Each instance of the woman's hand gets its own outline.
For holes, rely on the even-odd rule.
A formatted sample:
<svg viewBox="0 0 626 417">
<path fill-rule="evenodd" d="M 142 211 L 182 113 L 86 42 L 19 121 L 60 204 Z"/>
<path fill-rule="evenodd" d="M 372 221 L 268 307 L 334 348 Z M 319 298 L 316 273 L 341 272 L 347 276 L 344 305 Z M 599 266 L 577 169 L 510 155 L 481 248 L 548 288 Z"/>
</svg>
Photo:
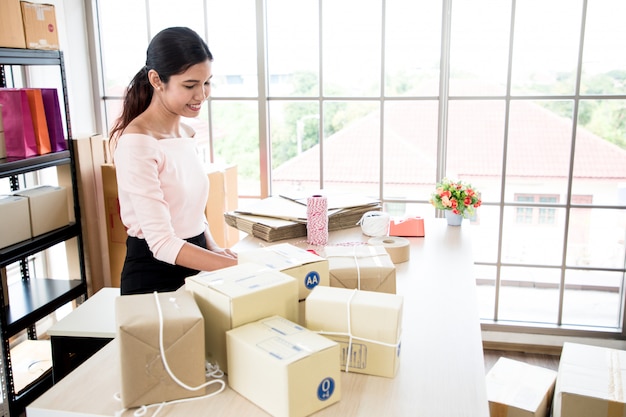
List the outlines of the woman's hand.
<svg viewBox="0 0 626 417">
<path fill-rule="evenodd" d="M 212 251 L 219 254 L 233 259 L 237 259 L 237 253 L 234 252 L 230 249 L 226 248 L 226 249 L 218 247 L 214 248 L 210 250 Z"/>
</svg>

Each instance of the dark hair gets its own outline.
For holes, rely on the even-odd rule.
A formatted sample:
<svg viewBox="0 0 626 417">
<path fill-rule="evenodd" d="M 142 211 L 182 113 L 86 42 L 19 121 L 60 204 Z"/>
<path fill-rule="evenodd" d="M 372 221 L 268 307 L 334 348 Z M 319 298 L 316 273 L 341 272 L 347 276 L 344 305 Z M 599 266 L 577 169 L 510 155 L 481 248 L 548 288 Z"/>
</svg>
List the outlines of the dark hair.
<svg viewBox="0 0 626 417">
<path fill-rule="evenodd" d="M 167 83 L 172 75 L 176 75 L 182 73 L 192 66 L 207 60 L 213 61 L 213 57 L 206 43 L 197 33 L 187 27 L 171 27 L 163 30 L 153 37 L 147 49 L 145 66 L 136 74 L 130 83 L 125 94 L 122 112 L 109 134 L 113 148 L 119 136 L 132 120 L 146 110 L 151 101 L 153 93 L 153 88 L 148 79 L 148 72 L 153 69 L 157 72 L 162 82 Z"/>
</svg>

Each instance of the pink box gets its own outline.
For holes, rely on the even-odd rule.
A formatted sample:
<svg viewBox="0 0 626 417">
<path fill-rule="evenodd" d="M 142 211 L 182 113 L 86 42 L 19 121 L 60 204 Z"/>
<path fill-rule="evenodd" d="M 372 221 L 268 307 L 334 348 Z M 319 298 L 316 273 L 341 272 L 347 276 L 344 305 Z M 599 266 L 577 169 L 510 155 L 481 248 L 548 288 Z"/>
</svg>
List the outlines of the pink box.
<svg viewBox="0 0 626 417">
<path fill-rule="evenodd" d="M 411 217 L 404 219 L 399 220 L 391 219 L 389 227 L 389 236 L 410 237 L 425 237 L 424 226 L 424 219 L 420 217 Z"/>
</svg>

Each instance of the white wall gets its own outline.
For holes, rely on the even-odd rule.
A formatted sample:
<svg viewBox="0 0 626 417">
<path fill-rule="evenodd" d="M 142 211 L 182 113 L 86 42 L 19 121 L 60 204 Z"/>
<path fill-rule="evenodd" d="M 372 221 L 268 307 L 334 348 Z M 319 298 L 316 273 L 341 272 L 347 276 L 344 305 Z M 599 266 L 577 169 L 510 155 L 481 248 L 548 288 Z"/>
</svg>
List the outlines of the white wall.
<svg viewBox="0 0 626 417">
<path fill-rule="evenodd" d="M 90 60 L 92 52 L 88 48 L 89 42 L 87 32 L 85 3 L 91 0 L 47 0 L 46 2 L 55 6 L 60 48 L 63 52 L 65 61 L 72 132 L 74 137 L 82 134 L 101 133 L 96 130 L 97 124 L 95 114 Z"/>
</svg>

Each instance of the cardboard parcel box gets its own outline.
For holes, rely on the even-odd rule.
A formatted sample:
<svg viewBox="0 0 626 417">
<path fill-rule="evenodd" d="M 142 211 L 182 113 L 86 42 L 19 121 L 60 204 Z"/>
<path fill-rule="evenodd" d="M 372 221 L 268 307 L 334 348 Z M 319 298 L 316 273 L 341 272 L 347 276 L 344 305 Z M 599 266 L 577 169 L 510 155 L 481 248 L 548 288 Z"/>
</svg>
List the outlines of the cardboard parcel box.
<svg viewBox="0 0 626 417">
<path fill-rule="evenodd" d="M 561 353 L 553 403 L 552 417 L 626 417 L 626 351 L 608 348 L 565 342 Z"/>
<path fill-rule="evenodd" d="M 46 233 L 69 224 L 68 196 L 66 188 L 57 186 L 43 185 L 16 191 L 13 194 L 28 198 L 29 204 L 31 231 L 33 237 Z"/>
<path fill-rule="evenodd" d="M 491 417 L 549 417 L 550 409 L 557 372 L 553 370 L 506 358 L 501 356 L 486 376 L 486 385 Z"/>
<path fill-rule="evenodd" d="M 24 197 L 13 195 L 0 195 L 0 219 L 10 219 L 10 221 L 5 221 L 3 225 L 3 229 L 0 235 L 0 249 L 28 239 L 32 237 L 31 233 L 29 207 L 28 199 Z"/>
<path fill-rule="evenodd" d="M 306 327 L 340 343 L 340 360 L 342 369 L 346 371 L 388 377 L 395 377 L 400 364 L 400 346 L 403 304 L 403 297 L 398 295 L 368 291 L 351 290 L 341 288 L 317 286 L 306 299 Z"/>
<path fill-rule="evenodd" d="M 279 316 L 273 316 L 227 331 L 227 343 L 229 360 L 228 377 L 230 387 L 275 417 L 296 417 L 307 416 L 340 400 L 341 394 L 338 344 Z"/>
<path fill-rule="evenodd" d="M 21 6 L 19 0 L 2 0 L 0 3 L 0 47 L 19 48 L 26 48 L 24 29 L 22 18 Z"/>
<path fill-rule="evenodd" d="M 251 250 L 238 252 L 238 259 L 240 263 L 251 262 L 258 263 L 266 267 L 278 270 L 293 277 L 298 281 L 299 289 L 298 300 L 304 300 L 315 286 L 320 285 L 329 286 L 329 276 L 328 261 L 321 257 L 305 250 L 288 243 L 282 243 Z"/>
<path fill-rule="evenodd" d="M 226 331 L 269 316 L 278 315 L 295 322 L 298 318 L 298 287 L 295 278 L 281 272 L 265 268 L 253 263 L 247 263 L 210 272 L 204 272 L 187 278 L 185 288 L 193 293 L 205 321 L 205 333 L 206 359 L 213 364 L 217 363 L 225 373 L 228 368 L 226 345 Z"/>
<path fill-rule="evenodd" d="M 383 246 L 372 245 L 348 246 L 330 246 L 325 248 L 326 257 L 329 263 L 329 278 L 330 286 L 351 289 L 356 289 L 396 294 L 396 269 L 389 254 Z"/>
<path fill-rule="evenodd" d="M 190 387 L 196 387 L 205 383 L 204 332 L 203 318 L 191 294 L 181 289 L 175 292 L 167 292 L 150 294 L 128 295 L 116 298 L 115 310 L 117 327 L 116 343 L 119 343 L 121 378 L 121 393 L 122 407 L 127 408 L 204 395 L 204 389 L 192 391 L 180 386 L 168 373 L 163 363 L 165 358 L 174 376 Z M 159 340 L 159 314 L 156 296 L 159 303 L 163 319 L 163 352 L 161 352 Z"/>
<path fill-rule="evenodd" d="M 21 5 L 23 24 L 26 43 L 26 47 L 30 49 L 59 50 L 58 31 L 55 10 L 55 6 L 51 4 L 46 4 L 21 1 Z"/>
</svg>

